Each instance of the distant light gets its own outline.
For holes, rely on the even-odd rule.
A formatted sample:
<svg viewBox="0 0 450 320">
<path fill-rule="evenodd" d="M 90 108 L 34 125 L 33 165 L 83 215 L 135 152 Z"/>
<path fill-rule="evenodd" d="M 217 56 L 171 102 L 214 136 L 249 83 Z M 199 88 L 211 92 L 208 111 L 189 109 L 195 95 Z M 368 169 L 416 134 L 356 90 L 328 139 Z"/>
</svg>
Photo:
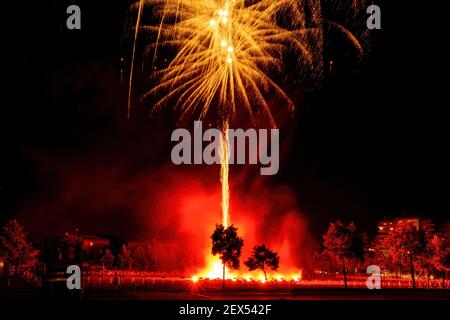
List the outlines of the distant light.
<svg viewBox="0 0 450 320">
<path fill-rule="evenodd" d="M 210 21 L 210 25 L 212 26 L 216 26 L 217 23 L 215 19 L 211 19 Z"/>
<path fill-rule="evenodd" d="M 195 282 L 196 282 L 200 279 L 199 278 L 198 276 L 194 276 L 193 278 L 192 276 L 192 281 Z"/>
<path fill-rule="evenodd" d="M 227 24 L 228 20 L 227 17 L 223 17 L 222 22 L 223 24 Z"/>
<path fill-rule="evenodd" d="M 92 243 L 91 241 L 89 245 L 92 247 L 94 245 L 93 241 Z"/>
<path fill-rule="evenodd" d="M 233 52 L 234 48 L 231 46 L 230 45 L 227 49 L 229 53 Z"/>
<path fill-rule="evenodd" d="M 227 45 L 227 41 L 226 40 L 222 40 L 221 42 L 221 46 L 224 47 L 228 46 Z"/>
<path fill-rule="evenodd" d="M 232 62 L 232 58 L 229 56 L 228 55 L 227 62 L 227 63 L 231 64 Z"/>
</svg>

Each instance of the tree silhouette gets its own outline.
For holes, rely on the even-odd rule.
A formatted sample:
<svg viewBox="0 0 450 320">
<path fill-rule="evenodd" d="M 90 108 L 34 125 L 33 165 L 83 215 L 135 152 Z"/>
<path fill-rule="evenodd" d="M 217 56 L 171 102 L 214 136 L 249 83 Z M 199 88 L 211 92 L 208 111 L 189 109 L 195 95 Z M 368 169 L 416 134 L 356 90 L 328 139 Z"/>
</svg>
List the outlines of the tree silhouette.
<svg viewBox="0 0 450 320">
<path fill-rule="evenodd" d="M 112 269 L 112 266 L 113 268 L 115 258 L 110 249 L 106 248 L 105 251 L 104 255 L 101 257 L 100 261 L 103 267 L 104 267 L 107 269 Z"/>
<path fill-rule="evenodd" d="M 149 256 L 148 252 L 144 247 L 143 245 L 139 244 L 135 249 L 133 252 L 133 265 L 134 269 L 141 270 L 148 270 L 150 267 L 151 258 Z"/>
<path fill-rule="evenodd" d="M 252 254 L 249 258 L 244 264 L 248 267 L 249 271 L 259 270 L 263 271 L 266 282 L 267 278 L 266 269 L 269 268 L 275 271 L 279 268 L 279 257 L 276 252 L 271 250 L 263 244 L 258 246 L 254 246 Z"/>
<path fill-rule="evenodd" d="M 363 241 L 357 230 L 353 222 L 346 226 L 341 221 L 337 221 L 330 224 L 326 234 L 323 237 L 324 241 L 323 245 L 325 250 L 325 253 L 329 255 L 337 261 L 342 263 L 344 279 L 344 287 L 347 288 L 347 261 L 351 258 L 361 258 L 363 254 Z"/>
<path fill-rule="evenodd" d="M 226 287 L 225 286 L 225 277 L 226 267 L 233 269 L 239 269 L 239 259 L 241 254 L 241 250 L 244 243 L 242 238 L 239 237 L 237 233 L 237 228 L 232 225 L 226 228 L 221 224 L 216 224 L 216 227 L 211 237 L 212 241 L 212 252 L 213 256 L 218 255 L 223 265 L 223 279 L 222 288 Z"/>
<path fill-rule="evenodd" d="M 22 226 L 15 220 L 11 220 L 3 227 L 3 231 L 0 237 L 0 253 L 5 263 L 5 274 L 9 286 L 9 279 L 12 272 L 19 274 L 29 271 L 33 268 L 37 261 L 38 251 L 33 248 L 26 238 L 26 234 Z"/>
<path fill-rule="evenodd" d="M 133 264 L 133 260 L 130 252 L 126 244 L 123 244 L 122 247 L 121 252 L 118 256 L 118 268 L 124 270 L 128 270 L 132 268 Z"/>
</svg>

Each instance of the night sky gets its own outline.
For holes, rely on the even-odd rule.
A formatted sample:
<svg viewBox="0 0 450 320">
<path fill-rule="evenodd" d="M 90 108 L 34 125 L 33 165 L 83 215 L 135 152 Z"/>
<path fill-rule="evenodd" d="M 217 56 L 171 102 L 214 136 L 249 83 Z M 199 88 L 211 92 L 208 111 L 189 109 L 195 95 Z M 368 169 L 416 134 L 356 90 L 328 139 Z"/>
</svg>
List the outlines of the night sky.
<svg viewBox="0 0 450 320">
<path fill-rule="evenodd" d="M 338 219 L 352 221 L 369 233 L 375 232 L 375 222 L 384 216 L 417 215 L 430 217 L 439 223 L 448 219 L 448 151 L 447 84 L 448 54 L 446 29 L 438 8 L 413 5 L 411 1 L 397 4 L 373 1 L 382 8 L 382 30 L 373 31 L 371 51 L 366 61 L 358 64 L 346 55 L 330 49 L 327 57 L 334 61 L 334 68 L 317 89 L 306 94 L 294 115 L 280 131 L 291 140 L 283 156 L 280 172 L 268 183 L 289 185 L 293 191 L 299 207 L 309 220 L 311 229 L 318 235 L 324 232 L 329 222 Z M 32 215 L 35 209 L 56 201 L 67 186 L 66 174 L 92 175 L 92 180 L 70 180 L 78 188 L 90 188 L 101 197 L 113 186 L 97 180 L 114 168 L 121 167 L 122 184 L 126 184 L 130 177 L 159 168 L 170 160 L 170 133 L 174 125 L 174 115 L 167 111 L 149 119 L 147 109 L 140 103 L 132 120 L 126 120 L 126 85 L 121 83 L 121 57 L 126 58 L 122 65 L 126 83 L 129 60 L 129 43 L 121 41 L 130 1 L 82 0 L 75 1 L 46 0 L 38 2 L 9 5 L 4 13 L 10 20 L 2 38 L 3 64 L 3 92 L 0 122 L 1 137 L 0 180 L 0 223 L 16 216 L 25 220 L 28 228 L 35 233 L 59 232 L 57 217 L 54 227 L 39 228 L 39 216 Z M 100 228 L 90 225 L 87 232 L 119 232 L 122 220 L 115 220 L 127 208 L 113 208 L 96 221 Z M 65 9 L 69 3 L 79 4 L 82 10 L 82 31 L 65 30 Z M 130 238 L 140 219 L 130 218 L 123 236 Z M 94 212 L 98 208 L 85 201 L 72 210 Z M 291 83 L 288 90 L 295 93 L 297 84 Z M 70 220 L 63 227 L 72 226 Z"/>
</svg>

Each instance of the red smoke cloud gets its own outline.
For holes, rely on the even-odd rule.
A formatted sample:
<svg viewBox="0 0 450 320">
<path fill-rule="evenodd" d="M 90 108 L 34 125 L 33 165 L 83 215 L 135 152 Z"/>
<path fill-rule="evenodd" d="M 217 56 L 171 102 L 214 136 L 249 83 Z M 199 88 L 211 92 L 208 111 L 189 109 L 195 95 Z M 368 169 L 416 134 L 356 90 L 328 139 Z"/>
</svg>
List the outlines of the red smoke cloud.
<svg viewBox="0 0 450 320">
<path fill-rule="evenodd" d="M 156 242 L 159 249 L 155 253 L 161 265 L 169 269 L 184 270 L 191 273 L 193 269 L 203 268 L 211 247 L 210 237 L 216 223 L 221 223 L 219 174 L 218 167 L 210 167 L 202 172 L 198 170 L 197 174 L 190 172 L 185 174 L 178 170 L 163 170 L 158 174 L 160 187 L 152 190 L 147 199 L 142 203 L 141 212 L 148 212 L 147 221 L 148 225 L 154 232 L 150 240 Z M 254 245 L 264 243 L 279 253 L 281 260 L 279 269 L 283 270 L 308 267 L 306 257 L 311 256 L 312 240 L 308 233 L 307 223 L 298 210 L 294 195 L 286 186 L 270 187 L 260 183 L 248 183 L 237 177 L 232 177 L 230 207 L 231 223 L 238 227 L 239 234 L 244 238 L 243 260 L 249 255 Z M 258 174 L 254 180 L 262 179 Z"/>
<path fill-rule="evenodd" d="M 130 240 L 149 241 L 158 267 L 161 271 L 176 272 L 187 276 L 200 269 L 205 267 L 205 260 L 211 249 L 210 236 L 216 223 L 221 223 L 219 166 L 167 166 L 157 170 L 141 170 L 137 173 L 131 174 L 125 170 L 128 166 L 108 165 L 93 163 L 81 165 L 75 162 L 70 165 L 67 161 L 62 165 L 46 163 L 45 167 L 48 184 L 35 199 L 24 207 L 22 217 L 26 227 L 36 234 L 44 235 L 59 234 L 79 228 L 81 234 L 111 234 Z M 286 186 L 269 187 L 259 174 L 251 175 L 246 170 L 245 174 L 231 174 L 231 199 L 230 206 L 231 222 L 237 226 L 244 241 L 242 261 L 246 259 L 254 245 L 263 243 L 280 253 L 280 271 L 286 268 L 305 268 L 312 249 L 312 239 L 308 234 L 307 223 L 297 207 L 294 195 Z"/>
</svg>

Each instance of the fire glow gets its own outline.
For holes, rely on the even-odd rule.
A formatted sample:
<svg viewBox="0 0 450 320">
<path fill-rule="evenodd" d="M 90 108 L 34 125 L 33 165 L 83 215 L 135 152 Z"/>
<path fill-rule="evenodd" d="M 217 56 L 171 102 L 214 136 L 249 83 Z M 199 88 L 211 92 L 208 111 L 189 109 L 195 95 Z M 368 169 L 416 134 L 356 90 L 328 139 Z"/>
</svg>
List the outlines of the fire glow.
<svg viewBox="0 0 450 320">
<path fill-rule="evenodd" d="M 275 272 L 268 272 L 267 281 L 262 271 L 257 271 L 249 272 L 237 270 L 230 270 L 226 268 L 225 280 L 235 281 L 239 280 L 243 280 L 248 282 L 257 281 L 264 283 L 272 281 L 282 282 L 283 281 L 292 281 L 297 282 L 302 279 L 302 270 L 295 270 L 291 273 L 286 273 L 286 274 Z M 223 266 L 221 261 L 216 257 L 209 255 L 206 260 L 207 260 L 207 267 L 192 277 L 192 282 L 197 282 L 202 279 L 213 280 L 221 280 L 222 278 Z"/>
<path fill-rule="evenodd" d="M 174 172 L 170 174 L 164 172 L 164 178 L 158 179 L 164 186 L 163 190 L 159 188 L 150 196 L 159 200 L 151 203 L 157 208 L 147 207 L 148 210 L 156 213 L 148 217 L 154 227 L 164 239 L 161 249 L 158 250 L 156 258 L 166 267 L 183 272 L 189 278 L 194 280 L 222 278 L 222 262 L 211 254 L 211 236 L 216 223 L 222 223 L 221 201 L 222 197 L 222 185 L 210 179 L 215 170 L 211 167 L 210 173 L 202 171 L 200 175 L 183 175 Z M 256 182 L 248 183 L 246 175 L 233 175 L 231 189 L 235 196 L 229 198 L 229 210 L 233 225 L 238 226 L 238 233 L 244 240 L 239 270 L 226 270 L 226 279 L 231 280 L 237 279 L 252 280 L 265 280 L 263 273 L 258 271 L 248 272 L 243 262 L 249 257 L 253 246 L 264 243 L 280 255 L 280 267 L 278 271 L 267 270 L 268 280 L 301 280 L 301 269 L 308 266 L 309 249 L 312 248 L 311 241 L 306 224 L 296 205 L 295 197 L 287 187 L 269 187 Z"/>
<path fill-rule="evenodd" d="M 251 281 L 256 280 L 264 283 L 268 281 L 276 281 L 281 282 L 284 280 L 297 282 L 301 280 L 302 274 L 302 270 L 291 270 L 292 272 L 285 274 L 276 272 L 268 276 L 264 275 L 263 271 L 241 272 L 238 270 L 230 270 L 223 265 L 219 258 L 208 254 L 206 258 L 206 268 L 191 278 L 195 283 L 200 279 L 217 279 L 226 278 L 223 280 L 233 280 L 231 281 L 242 280 Z M 228 133 L 227 135 L 228 124 L 225 122 L 221 144 L 221 168 L 220 172 L 221 190 L 221 201 L 222 223 L 225 228 L 229 226 L 231 222 L 229 210 L 230 193 L 228 180 L 229 170 L 228 166 L 229 146 Z"/>
</svg>

